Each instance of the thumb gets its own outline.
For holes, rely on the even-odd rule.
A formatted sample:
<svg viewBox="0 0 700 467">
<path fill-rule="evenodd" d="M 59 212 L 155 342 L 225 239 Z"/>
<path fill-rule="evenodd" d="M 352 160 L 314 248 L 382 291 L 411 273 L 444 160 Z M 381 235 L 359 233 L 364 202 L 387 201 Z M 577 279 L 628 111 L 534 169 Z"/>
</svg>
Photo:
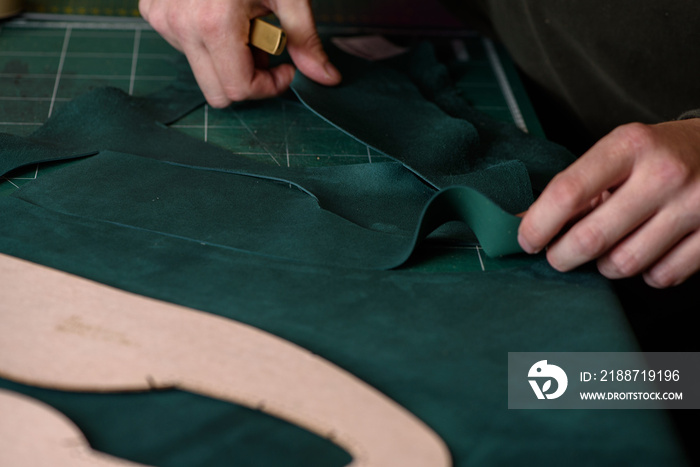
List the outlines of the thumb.
<svg viewBox="0 0 700 467">
<path fill-rule="evenodd" d="M 279 0 L 276 13 L 287 36 L 288 52 L 299 71 L 309 78 L 321 84 L 328 85 L 337 85 L 341 80 L 341 74 L 330 62 L 324 50 L 316 29 L 311 8 L 307 0 L 291 0 L 287 1 Z"/>
</svg>

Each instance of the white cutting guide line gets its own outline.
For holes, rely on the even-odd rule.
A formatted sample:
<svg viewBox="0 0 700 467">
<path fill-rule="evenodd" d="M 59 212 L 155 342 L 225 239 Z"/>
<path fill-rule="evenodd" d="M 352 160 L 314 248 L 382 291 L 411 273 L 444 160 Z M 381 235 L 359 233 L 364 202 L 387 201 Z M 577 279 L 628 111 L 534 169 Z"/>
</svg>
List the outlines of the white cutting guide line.
<svg viewBox="0 0 700 467">
<path fill-rule="evenodd" d="M 474 250 L 476 253 L 479 262 L 479 266 L 482 272 L 487 270 L 483 258 L 482 253 L 483 249 L 480 245 L 476 244 L 450 245 L 448 246 L 436 244 L 438 245 L 433 244 L 428 247 L 437 250 Z"/>
<path fill-rule="evenodd" d="M 79 16 L 40 14 L 24 14 L 23 16 L 7 23 L 7 27 L 16 28 L 60 29 L 73 28 L 100 30 L 131 30 L 135 29 L 148 30 L 153 30 L 151 26 L 145 20 L 141 19 L 102 17 L 100 21 L 96 21 L 89 17 Z M 66 20 L 55 20 L 61 18 Z"/>
<path fill-rule="evenodd" d="M 504 69 L 493 42 L 487 38 L 483 38 L 483 43 L 486 50 L 489 61 L 495 74 L 503 95 L 505 99 L 514 122 L 518 128 L 525 132 L 529 132 L 527 126 Z"/>
<path fill-rule="evenodd" d="M 54 86 L 53 92 L 49 109 L 48 113 L 48 117 L 51 117 L 53 111 L 60 82 L 62 72 L 65 61 L 67 51 L 72 29 L 71 27 L 67 27 L 64 39 L 55 81 Z"/>
<path fill-rule="evenodd" d="M 480 247 L 476 247 L 476 250 L 481 268 L 483 272 L 484 271 L 486 270 L 481 253 L 481 249 Z"/>
<path fill-rule="evenodd" d="M 262 147 L 266 154 L 270 156 L 275 163 L 279 166 L 282 166 L 279 162 L 275 157 L 272 151 L 271 152 L 261 139 L 260 140 L 255 131 L 249 127 L 243 119 L 242 119 L 237 111 L 234 111 L 234 115 L 239 121 L 243 127 L 261 147 Z"/>
<path fill-rule="evenodd" d="M 141 29 L 136 29 L 134 33 L 134 44 L 133 48 L 131 69 L 130 78 L 129 91 L 129 95 L 133 95 L 138 59 L 139 50 L 141 38 Z"/>
<path fill-rule="evenodd" d="M 39 164 L 36 164 L 33 176 L 25 177 L 14 177 L 11 179 L 8 178 L 3 176 L 1 179 L 6 180 L 16 187 L 18 188 L 20 187 L 11 181 L 14 180 L 34 180 L 37 178 L 39 169 Z"/>
<path fill-rule="evenodd" d="M 13 180 L 8 178 L 4 176 L 3 175 L 2 180 L 6 181 L 12 185 L 16 188 L 19 189 L 20 187 L 12 181 Z"/>
</svg>

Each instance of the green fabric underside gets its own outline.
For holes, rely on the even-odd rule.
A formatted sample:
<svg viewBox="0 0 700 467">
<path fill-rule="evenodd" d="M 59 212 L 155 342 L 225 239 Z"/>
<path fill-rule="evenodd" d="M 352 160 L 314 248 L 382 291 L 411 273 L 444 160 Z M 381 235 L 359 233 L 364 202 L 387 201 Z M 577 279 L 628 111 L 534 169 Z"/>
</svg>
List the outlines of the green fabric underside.
<svg viewBox="0 0 700 467">
<path fill-rule="evenodd" d="M 76 99 L 27 139 L 0 134 L 1 173 L 31 162 L 82 157 L 26 185 L 14 195 L 0 200 L 0 251 L 138 293 L 232 318 L 262 329 L 309 349 L 363 379 L 420 417 L 447 442 L 456 466 L 532 464 L 603 465 L 683 465 L 683 455 L 662 411 L 516 411 L 507 409 L 507 351 L 632 351 L 637 347 L 616 298 L 605 280 L 587 269 L 565 275 L 554 272 L 540 256 L 523 261 L 523 266 L 484 272 L 423 272 L 400 268 L 422 238 L 444 222 L 456 219 L 467 221 L 485 248 L 495 255 L 519 251 L 515 240 L 518 219 L 510 214 L 526 209 L 535 190 L 572 159 L 565 151 L 475 113 L 447 83 L 447 73 L 424 46 L 409 56 L 375 65 L 335 56 L 347 80 L 339 88 L 319 88 L 298 75 L 293 89 L 318 114 L 397 162 L 321 168 L 283 168 L 257 163 L 178 133 L 165 126 L 203 101 L 193 81 L 184 79 L 151 99 L 132 98 L 109 88 Z M 202 449 L 206 465 L 230 465 L 232 452 L 250 460 L 249 437 L 271 445 L 266 457 L 249 465 L 283 465 L 286 456 L 308 465 L 338 465 L 348 458 L 328 442 L 259 413 L 236 407 L 210 409 L 205 398 L 171 392 L 149 394 L 147 403 L 133 395 L 87 396 L 78 404 L 76 394 L 37 390 L 0 380 L 0 385 L 26 392 L 70 413 L 96 448 L 138 461 L 167 466 L 195 465 L 192 449 Z M 173 414 L 171 398 L 182 398 L 193 413 L 211 411 L 223 417 L 190 423 L 187 413 Z M 131 410 L 149 419 L 178 417 L 157 430 L 126 415 Z M 281 436 L 267 438 L 260 435 L 268 426 Z M 200 432 L 198 423 L 215 428 Z M 313 462 L 303 456 L 318 452 Z"/>
</svg>

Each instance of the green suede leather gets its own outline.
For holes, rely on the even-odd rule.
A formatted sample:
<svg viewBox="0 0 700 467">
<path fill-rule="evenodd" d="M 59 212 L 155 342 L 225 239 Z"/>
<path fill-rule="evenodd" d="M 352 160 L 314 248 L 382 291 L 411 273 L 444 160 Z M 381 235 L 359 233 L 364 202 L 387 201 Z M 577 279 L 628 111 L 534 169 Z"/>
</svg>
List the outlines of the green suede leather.
<svg viewBox="0 0 700 467">
<path fill-rule="evenodd" d="M 535 191 L 541 191 L 551 178 L 573 161 L 573 157 L 566 149 L 546 141 L 528 136 L 513 125 L 496 121 L 469 106 L 450 81 L 448 69 L 438 62 L 427 42 L 417 46 L 413 52 L 381 63 L 374 63 L 350 57 L 329 46 L 329 55 L 344 68 L 343 82 L 339 87 L 331 88 L 317 84 L 300 74 L 296 75 L 292 87 L 298 97 L 320 116 L 357 139 L 404 163 L 427 182 L 438 188 L 455 184 L 469 183 L 465 175 L 503 164 L 514 166 L 510 169 L 530 176 Z M 511 186 L 506 186 L 496 177 L 480 187 L 485 194 L 494 199 L 505 194 L 510 195 L 508 203 L 512 204 L 516 198 Z"/>
<path fill-rule="evenodd" d="M 166 390 L 140 393 L 110 394 L 66 392 L 27 386 L 0 378 L 0 388 L 22 393 L 55 407 L 79 426 L 92 447 L 119 457 L 136 458 L 146 465 L 169 466 L 217 466 L 221 465 L 299 467 L 317 465 L 341 467 L 348 464 L 351 458 L 346 452 L 330 442 L 295 426 L 260 412 L 233 404 L 177 390 Z"/>
<path fill-rule="evenodd" d="M 507 352 L 512 351 L 632 351 L 638 348 L 616 297 L 606 280 L 587 268 L 565 275 L 552 270 L 541 256 L 524 259 L 520 266 L 482 272 L 430 272 L 399 268 L 417 240 L 443 222 L 457 218 L 469 221 L 485 247 L 501 233 L 513 252 L 517 218 L 505 213 L 523 209 L 532 198 L 530 180 L 536 188 L 571 157 L 560 149 L 477 116 L 475 124 L 461 118 L 474 112 L 450 90 L 427 86 L 445 71 L 424 48 L 414 55 L 383 64 L 357 66 L 355 59 L 336 60 L 348 81 L 339 88 L 316 90 L 298 76 L 294 86 L 300 97 L 318 113 L 398 162 L 341 167 L 285 169 L 259 164 L 185 136 L 164 126 L 195 103 L 192 83 L 179 82 L 179 91 L 150 100 L 131 98 L 115 90 L 101 90 L 77 99 L 28 139 L 0 136 L 4 171 L 16 166 L 21 155 L 64 158 L 100 153 L 71 163 L 23 187 L 15 196 L 0 199 L 0 251 L 106 283 L 130 291 L 232 318 L 265 330 L 304 347 L 357 375 L 420 417 L 446 441 L 456 466 L 535 465 L 684 465 L 684 456 L 663 411 L 520 411 L 507 409 Z M 73 413 L 96 447 L 133 460 L 171 466 L 192 465 L 193 461 L 178 437 L 197 437 L 186 420 L 156 430 L 134 425 L 134 419 L 110 411 L 110 426 L 96 422 L 102 415 L 99 403 L 73 404 L 74 394 L 50 394 L 0 381 L 1 385 L 31 393 Z M 250 413 L 241 431 L 224 422 L 216 427 L 234 452 L 247 449 L 247 436 L 271 423 Z M 158 402 L 132 405 L 137 413 L 156 418 L 159 404 L 170 405 L 171 393 L 148 395 Z M 289 442 L 302 451 L 318 449 L 320 440 L 289 428 Z M 312 465 L 332 465 L 344 457 L 326 445 Z M 115 429 L 143 436 L 144 443 L 130 447 L 108 432 Z M 358 121 L 366 111 L 361 104 L 379 95 L 388 98 L 368 120 Z M 218 447 L 207 465 L 228 465 L 232 460 Z M 431 131 L 405 135 L 412 115 Z M 399 121 L 381 113 L 390 104 Z M 206 449 L 209 433 L 202 433 L 198 442 Z M 111 395 L 116 404 L 133 395 Z M 266 458 L 267 465 L 279 465 L 274 458 Z"/>
<path fill-rule="evenodd" d="M 504 212 L 469 186 L 469 182 L 499 200 L 510 213 L 525 210 L 532 200 L 526 169 L 518 160 L 508 160 L 509 151 L 502 151 L 495 157 L 484 157 L 479 153 L 477 168 L 472 168 L 465 139 L 479 140 L 475 130 L 467 121 L 450 117 L 433 103 L 424 99 L 407 77 L 386 66 L 388 83 L 398 82 L 394 95 L 382 92 L 391 101 L 409 103 L 402 115 L 413 114 L 419 127 L 431 129 L 423 135 L 409 131 L 423 145 L 417 151 L 415 139 L 402 140 L 407 125 L 393 123 L 385 132 L 384 142 L 373 142 L 376 148 L 400 161 L 408 170 L 374 163 L 356 167 L 296 168 L 291 169 L 262 164 L 230 153 L 165 127 L 162 122 L 171 121 L 194 106 L 194 81 L 182 80 L 169 89 L 170 100 L 159 95 L 150 102 L 128 96 L 115 89 L 102 89 L 78 98 L 27 139 L 1 135 L 0 143 L 12 157 L 6 160 L 0 174 L 35 162 L 66 159 L 108 151 L 118 151 L 203 170 L 188 172 L 204 180 L 192 185 L 207 186 L 217 180 L 233 202 L 219 208 L 211 206 L 216 222 L 192 219 L 190 225 L 197 230 L 203 221 L 238 241 L 223 244 L 257 253 L 323 264 L 326 260 L 340 265 L 389 269 L 401 265 L 410 255 L 416 242 L 443 223 L 454 220 L 467 220 L 488 254 L 496 256 L 521 251 L 515 239 L 519 219 Z M 133 157 L 115 164 L 112 169 L 100 169 L 100 163 L 87 160 L 17 195 L 41 205 L 40 193 L 45 193 L 45 203 L 59 202 L 72 195 L 77 215 L 100 215 L 81 212 L 79 204 L 102 195 L 88 192 L 91 188 L 102 190 L 110 185 L 94 182 L 101 170 L 108 171 L 103 177 L 122 177 L 115 184 L 123 193 L 102 194 L 117 200 L 144 187 L 158 192 L 176 187 L 177 168 L 155 169 L 156 162 Z M 169 232 L 168 223 L 199 212 L 190 206 L 199 190 L 184 196 L 182 186 L 174 193 L 181 201 L 174 206 L 184 212 L 163 224 L 152 209 L 140 216 L 148 225 L 134 224 L 140 227 L 195 238 L 197 233 Z M 335 90 L 341 98 L 338 103 L 325 96 L 322 102 L 334 104 L 362 101 L 363 84 L 381 80 L 369 72 L 363 79 Z M 449 187 L 450 194 L 438 198 L 466 201 L 458 208 L 444 202 L 430 202 L 435 191 L 421 185 L 409 171 L 418 172 L 424 182 L 436 187 Z M 300 227 L 290 236 L 275 235 L 276 230 L 265 229 L 275 220 L 284 227 Z M 293 184 L 312 197 L 295 196 L 271 181 Z M 247 175 L 237 183 L 223 181 L 227 177 L 213 175 L 213 171 Z M 64 197 L 55 194 L 70 178 L 77 187 Z M 373 141 L 372 126 L 367 124 L 357 132 L 366 140 Z M 284 208 L 289 218 L 280 220 L 280 201 L 297 204 L 295 208 Z M 420 48 L 417 54 L 439 69 L 431 54 Z M 308 83 L 298 79 L 297 92 L 309 96 Z M 310 236 L 309 230 L 330 241 L 326 248 Z M 353 109 L 338 113 L 352 120 L 363 112 Z M 146 166 L 170 180 L 155 181 Z M 141 215 L 130 205 L 121 207 L 127 215 Z M 182 105 L 163 106 L 163 102 L 174 102 L 183 94 Z M 407 89 L 414 89 L 413 99 L 401 100 Z M 341 221 L 340 215 L 364 228 L 359 229 Z M 431 219 L 431 230 L 421 224 L 421 218 Z M 338 257 L 339 244 L 348 257 Z M 472 203 L 477 203 L 480 209 L 464 209 Z M 246 229 L 253 222 L 261 226 L 257 229 Z M 216 216 L 217 209 L 231 216 Z M 108 220 L 121 222 L 116 215 Z M 376 101 L 370 94 L 365 101 Z M 242 223 L 241 216 L 252 216 Z M 533 137 L 524 141 L 540 142 Z M 497 233 L 495 226 L 505 229 Z M 298 241 L 292 246 L 290 237 Z"/>
<path fill-rule="evenodd" d="M 445 439 L 458 466 L 511 464 L 524 457 L 536 464 L 562 460 L 569 465 L 619 465 L 622 459 L 636 465 L 682 465 L 682 454 L 664 414 L 656 411 L 519 411 L 507 410 L 507 351 L 628 351 L 637 348 L 617 301 L 606 281 L 590 270 L 562 276 L 551 269 L 542 258 L 533 259 L 527 266 L 488 272 L 458 273 L 427 273 L 404 270 L 389 271 L 311 266 L 256 256 L 125 226 L 69 216 L 27 203 L 0 199 L 0 211 L 14 222 L 0 223 L 3 252 L 56 267 L 131 291 L 226 316 L 258 327 L 298 344 L 347 369 L 415 413 Z M 134 426 L 136 432 L 153 439 L 154 446 L 173 434 L 154 432 L 144 433 Z M 138 461 L 153 453 L 133 451 L 127 457 Z M 185 465 L 168 456 L 160 465 Z M 110 451 L 110 444 L 95 446 Z M 168 430 L 180 431 L 174 424 Z"/>
</svg>

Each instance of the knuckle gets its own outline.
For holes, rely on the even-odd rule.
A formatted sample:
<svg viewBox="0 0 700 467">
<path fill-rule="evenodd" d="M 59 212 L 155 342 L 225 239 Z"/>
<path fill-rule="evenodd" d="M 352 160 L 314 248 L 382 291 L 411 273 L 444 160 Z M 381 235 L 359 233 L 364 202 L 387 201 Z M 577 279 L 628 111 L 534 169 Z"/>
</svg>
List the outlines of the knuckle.
<svg viewBox="0 0 700 467">
<path fill-rule="evenodd" d="M 680 201 L 679 207 L 674 219 L 678 224 L 685 225 L 691 228 L 697 228 L 700 224 L 700 186 L 694 186 L 688 190 Z"/>
<path fill-rule="evenodd" d="M 629 123 L 618 127 L 611 133 L 611 137 L 615 138 L 624 148 L 623 150 L 627 152 L 636 152 L 641 149 L 646 148 L 655 144 L 654 133 L 652 127 L 641 123 Z"/>
<path fill-rule="evenodd" d="M 180 39 L 186 36 L 188 29 L 186 21 L 188 21 L 176 10 L 171 8 L 169 9 L 160 8 L 151 12 L 150 17 L 151 18 L 150 23 L 156 31 L 162 34 L 171 34 Z"/>
<path fill-rule="evenodd" d="M 569 240 L 572 250 L 579 255 L 591 259 L 596 258 L 603 254 L 606 250 L 608 245 L 607 239 L 601 229 L 594 225 L 586 224 L 579 225 L 570 231 L 569 236 Z"/>
<path fill-rule="evenodd" d="M 140 2 L 139 0 L 138 7 L 139 13 L 143 19 L 149 22 L 150 22 L 149 18 L 150 8 L 151 7 L 150 2 L 145 0 L 141 0 Z"/>
<path fill-rule="evenodd" d="M 546 239 L 543 233 L 537 227 L 534 222 L 529 222 L 529 218 L 525 218 L 521 223 L 519 229 L 519 233 L 530 242 L 533 246 L 538 247 L 546 242 Z"/>
<path fill-rule="evenodd" d="M 557 252 L 552 249 L 546 249 L 546 256 L 547 260 L 552 267 L 556 270 L 560 272 L 566 272 L 571 270 L 576 267 L 576 264 L 572 264 L 566 256 L 564 256 L 559 252 Z"/>
<path fill-rule="evenodd" d="M 311 50 L 322 50 L 322 44 L 320 38 L 315 31 L 306 36 L 303 42 L 303 46 Z"/>
<path fill-rule="evenodd" d="M 643 267 L 643 263 L 638 251 L 631 250 L 625 247 L 618 247 L 607 257 L 604 268 L 598 267 L 601 269 L 601 273 L 606 276 L 615 276 L 611 278 L 630 277 L 640 273 Z"/>
<path fill-rule="evenodd" d="M 217 37 L 226 33 L 228 29 L 226 19 L 228 17 L 216 8 L 201 8 L 197 13 L 196 19 L 197 23 L 197 27 L 203 38 L 212 37 Z"/>
<path fill-rule="evenodd" d="M 691 175 L 689 167 L 680 160 L 674 157 L 659 157 L 652 162 L 650 170 L 654 177 L 655 182 L 659 188 L 671 189 L 675 189 L 684 185 Z"/>
<path fill-rule="evenodd" d="M 586 202 L 586 192 L 585 179 L 574 174 L 568 173 L 559 173 L 552 181 L 549 188 L 550 195 L 559 207 L 566 211 L 572 211 L 578 209 L 582 204 Z"/>
<path fill-rule="evenodd" d="M 290 45 L 300 49 L 306 50 L 314 52 L 319 52 L 323 50 L 322 44 L 320 38 L 315 30 L 307 30 L 295 35 L 293 38 L 291 34 L 288 38 Z"/>
<path fill-rule="evenodd" d="M 152 27 L 159 33 L 162 34 L 167 31 L 168 27 L 168 19 L 165 11 L 161 9 L 150 9 L 147 14 L 147 16 L 144 16 Z"/>
</svg>

